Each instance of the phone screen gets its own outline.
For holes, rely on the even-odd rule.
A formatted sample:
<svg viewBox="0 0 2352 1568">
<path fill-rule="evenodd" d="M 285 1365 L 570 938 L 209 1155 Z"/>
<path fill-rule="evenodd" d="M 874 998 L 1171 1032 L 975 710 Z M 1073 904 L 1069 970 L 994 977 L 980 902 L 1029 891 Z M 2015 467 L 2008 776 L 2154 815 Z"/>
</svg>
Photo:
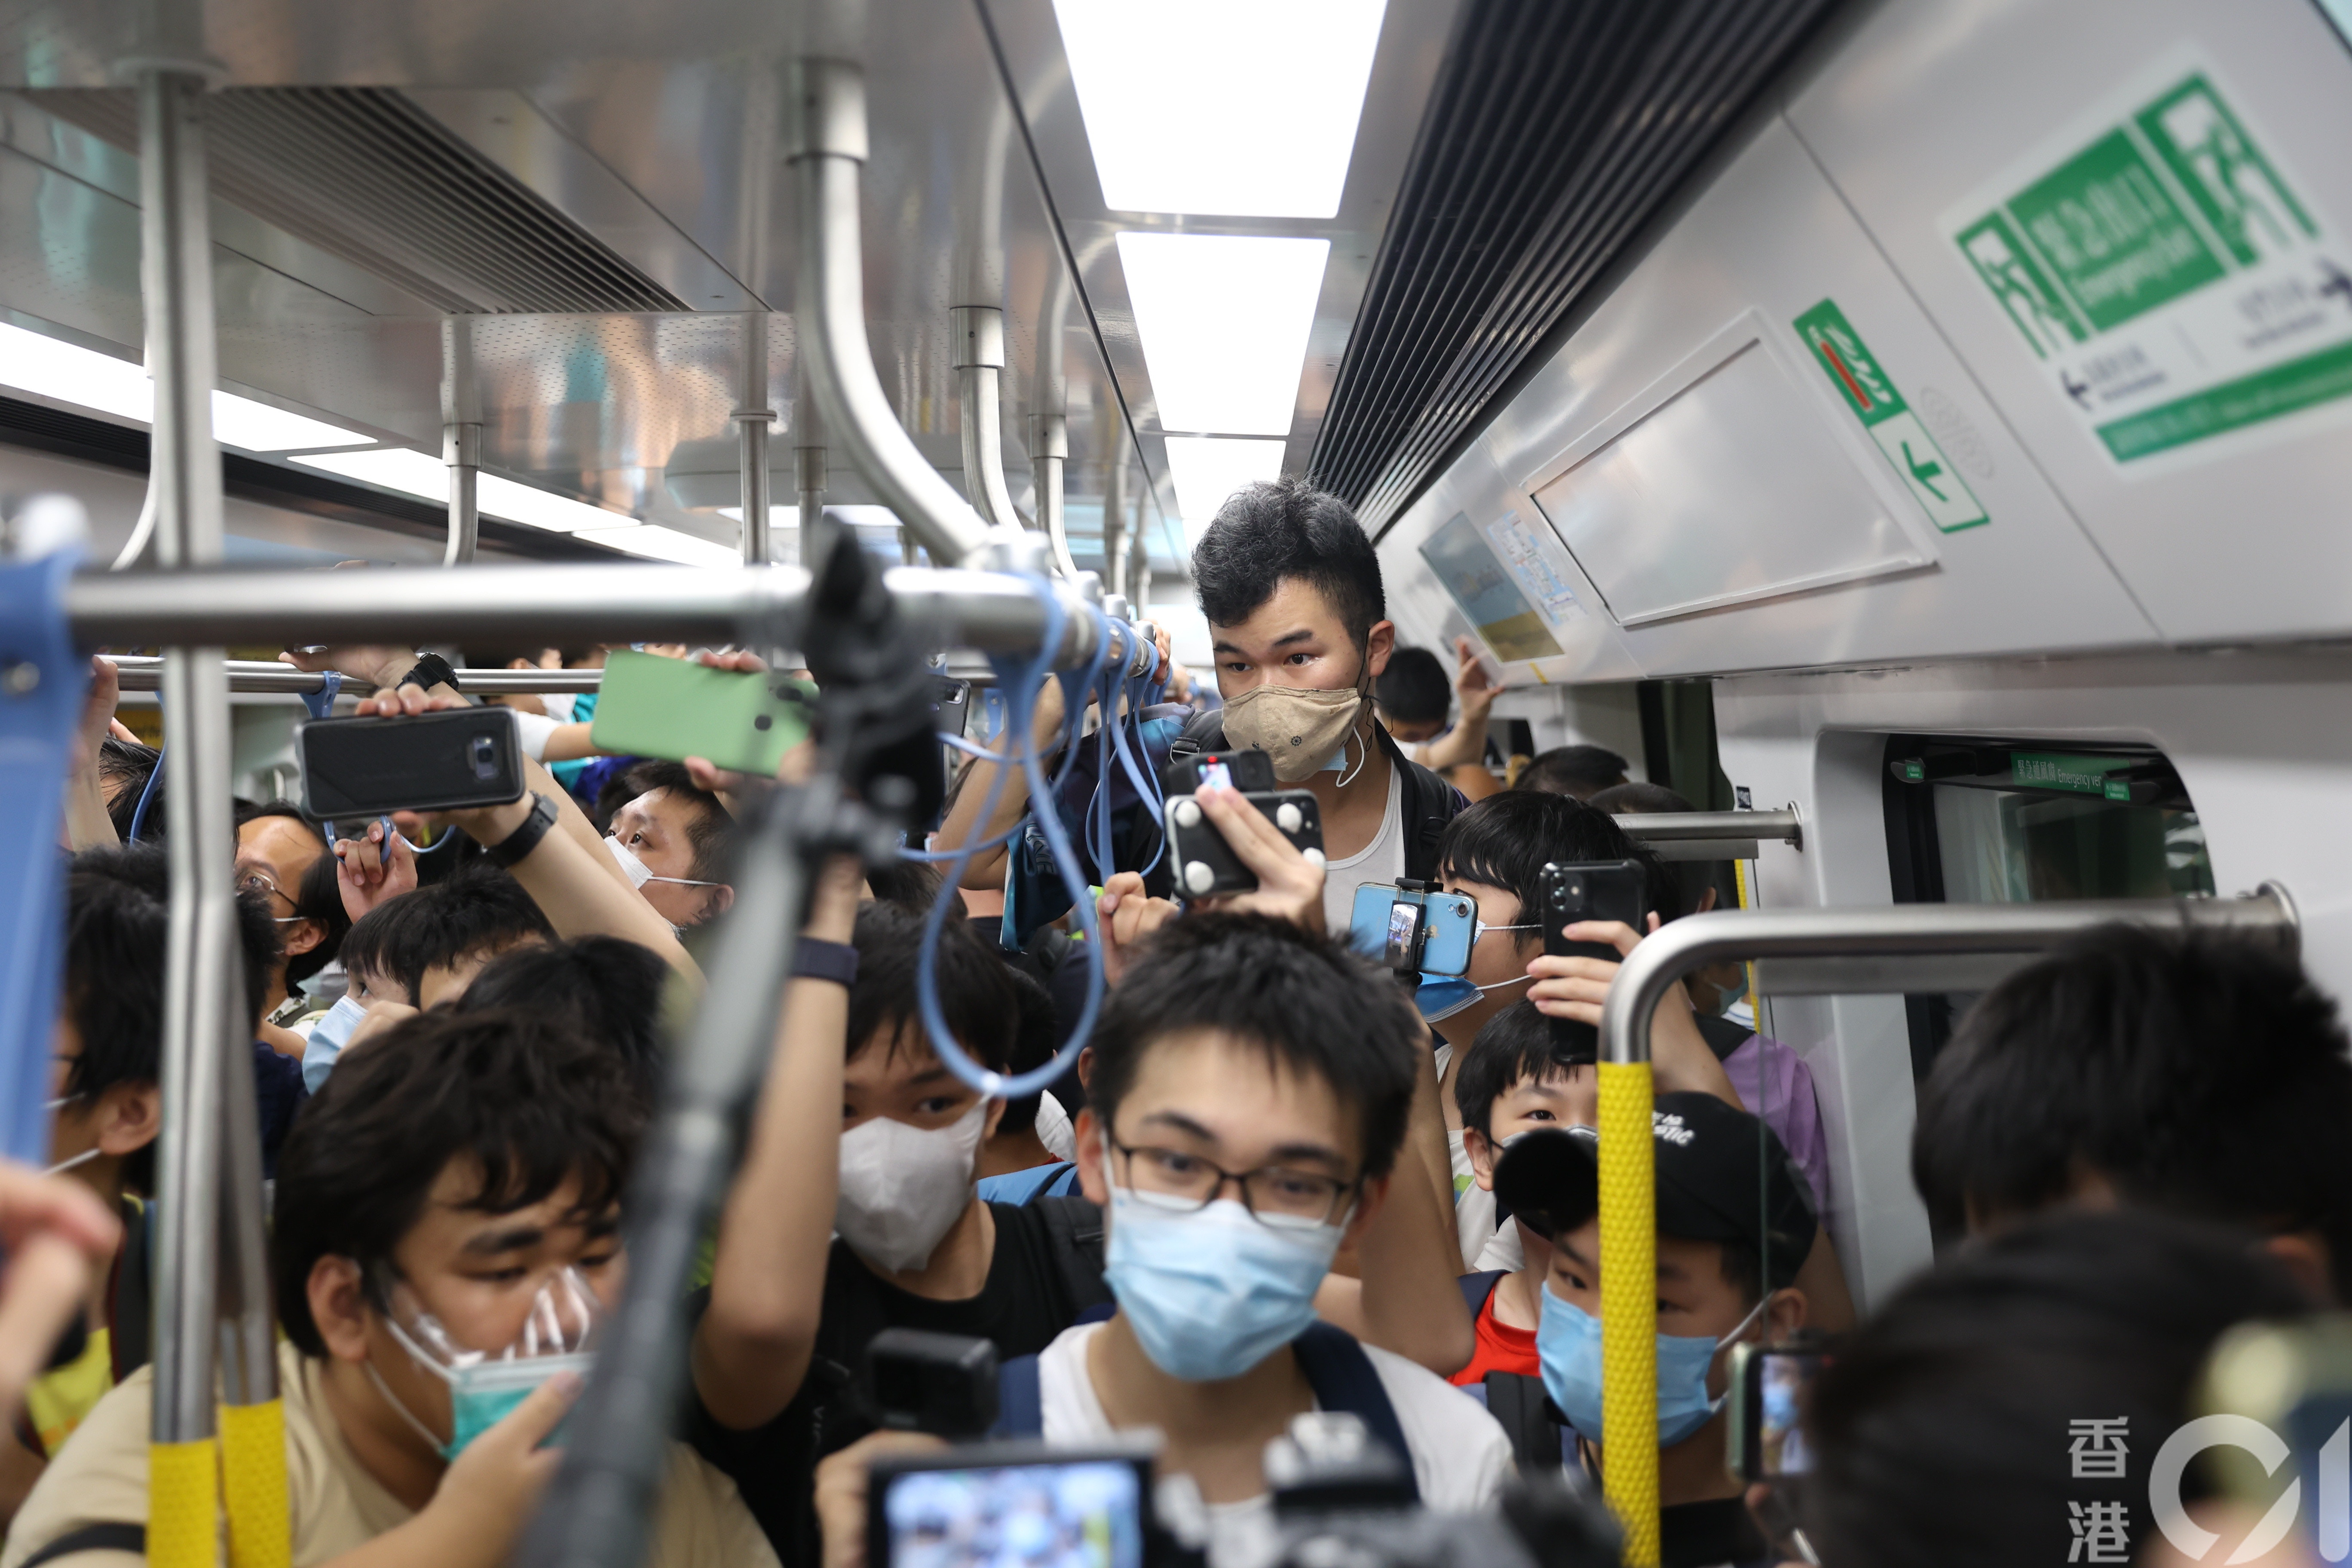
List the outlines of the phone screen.
<svg viewBox="0 0 2352 1568">
<path fill-rule="evenodd" d="M 1197 771 L 1197 787 L 1215 786 L 1229 789 L 1234 787 L 1229 766 L 1223 761 L 1209 761 L 1200 764 Z"/>
<path fill-rule="evenodd" d="M 1085 1458 L 1069 1462 L 903 1472 L 891 1478 L 883 1504 L 889 1550 L 887 1568 L 995 1568 L 999 1564 L 1051 1564 L 1055 1568 L 1141 1568 L 1143 1559 L 1142 1479 L 1135 1464 Z"/>
<path fill-rule="evenodd" d="M 1801 1427 L 1813 1381 L 1829 1358 L 1820 1352 L 1778 1351 L 1759 1353 L 1757 1450 L 1761 1476 L 1803 1475 L 1812 1468 L 1811 1457 Z"/>
<path fill-rule="evenodd" d="M 1391 969 L 1399 970 L 1413 967 L 1416 962 L 1415 948 L 1423 910 L 1419 903 L 1400 900 L 1391 904 L 1382 958 L 1384 964 Z"/>
</svg>

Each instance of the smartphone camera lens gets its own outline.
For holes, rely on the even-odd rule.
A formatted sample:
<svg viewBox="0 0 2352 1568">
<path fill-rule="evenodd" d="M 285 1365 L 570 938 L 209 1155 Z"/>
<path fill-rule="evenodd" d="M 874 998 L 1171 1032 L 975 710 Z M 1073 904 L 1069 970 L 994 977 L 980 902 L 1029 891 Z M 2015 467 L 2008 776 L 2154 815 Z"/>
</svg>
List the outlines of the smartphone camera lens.
<svg viewBox="0 0 2352 1568">
<path fill-rule="evenodd" d="M 488 781 L 496 777 L 498 770 L 495 743 L 489 736 L 477 736 L 470 741 L 469 745 L 473 771 L 478 779 Z"/>
</svg>

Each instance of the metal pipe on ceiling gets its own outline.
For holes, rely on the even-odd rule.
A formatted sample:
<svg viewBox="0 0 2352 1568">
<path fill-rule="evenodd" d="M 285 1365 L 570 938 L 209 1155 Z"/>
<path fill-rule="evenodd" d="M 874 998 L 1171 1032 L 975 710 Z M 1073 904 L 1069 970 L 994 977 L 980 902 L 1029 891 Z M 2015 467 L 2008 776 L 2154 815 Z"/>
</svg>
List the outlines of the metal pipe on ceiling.
<svg viewBox="0 0 2352 1568">
<path fill-rule="evenodd" d="M 775 412 L 769 405 L 768 313 L 756 310 L 744 317 L 740 382 L 738 406 L 730 416 L 739 426 L 741 520 L 740 537 L 741 559 L 748 564 L 766 564 L 771 561 L 769 440 Z"/>
<path fill-rule="evenodd" d="M 452 423 L 445 427 L 445 461 L 449 468 L 448 531 L 443 566 L 470 564 L 475 560 L 478 531 L 478 486 L 482 453 L 482 426 L 478 423 Z"/>
<path fill-rule="evenodd" d="M 993 531 L 922 456 L 891 408 L 872 361 L 863 300 L 859 186 L 867 148 L 864 68 L 852 60 L 804 57 L 793 61 L 793 164 L 798 192 L 798 266 L 794 299 L 799 340 L 809 360 L 809 379 L 829 433 L 913 537 L 942 566 L 978 564 L 987 556 L 1007 565 L 1021 563 L 1020 534 Z"/>
<path fill-rule="evenodd" d="M 950 309 L 950 334 L 959 389 L 961 438 L 966 489 L 976 510 L 994 532 L 1025 532 L 1024 523 L 1013 501 L 1003 468 L 1001 393 L 1006 357 L 1003 310 L 990 306 L 961 306 Z"/>
<path fill-rule="evenodd" d="M 463 668 L 459 677 L 464 691 L 478 695 L 499 695 L 596 692 L 601 689 L 602 669 L 553 669 Z M 299 695 L 320 691 L 325 677 L 268 661 L 228 660 L 226 666 L 231 692 Z M 127 692 L 157 690 L 161 685 L 163 659 L 154 657 L 109 654 L 105 656 L 117 668 L 120 689 Z M 338 687 L 341 693 L 355 697 L 370 695 L 378 689 L 373 682 L 346 676 Z"/>
<path fill-rule="evenodd" d="M 549 563 L 524 565 L 480 564 L 463 574 L 391 571 L 219 570 L 184 574 L 84 573 L 68 584 L 65 601 L 77 640 L 85 647 L 172 643 L 269 643 L 289 647 L 323 642 L 459 642 L 482 635 L 558 647 L 590 641 L 679 640 L 719 644 L 799 614 L 811 580 L 805 568 L 782 565 L 719 569 Z M 885 582 L 911 622 L 935 629 L 940 645 L 992 652 L 1035 651 L 1046 616 L 1032 583 L 996 571 L 901 567 L 887 572 Z M 1066 613 L 1059 668 L 1083 662 L 1094 649 L 1094 621 L 1081 584 L 1051 584 Z"/>
<path fill-rule="evenodd" d="M 1059 414 L 1032 416 L 1030 450 L 1036 491 L 1038 515 L 1055 560 L 1064 576 L 1074 581 L 1079 575 L 1068 542 L 1066 510 L 1066 466 L 1068 447 L 1066 416 Z"/>
<path fill-rule="evenodd" d="M 1599 1109 L 1603 1357 L 1616 1379 L 1605 1393 L 1603 1446 L 1614 1456 L 1604 1481 L 1609 1500 L 1627 1529 L 1627 1560 L 1655 1562 L 1659 1536 L 1655 1361 L 1655 1186 L 1651 1061 L 1653 1016 L 1672 988 L 1694 971 L 1727 961 L 1881 961 L 1890 966 L 1874 981 L 1874 987 L 1906 984 L 1890 965 L 1964 955 L 2034 955 L 2095 927 L 2113 922 L 2226 931 L 2269 938 L 2291 957 L 2299 951 L 2299 926 L 2293 900 L 2279 884 L 2266 883 L 2254 894 L 2239 899 L 2131 900 L 2004 904 L 1921 903 L 1862 907 L 1724 910 L 1685 917 L 1647 938 L 1626 958 L 1610 989 L 1600 1026 Z"/>
<path fill-rule="evenodd" d="M 808 356 L 795 353 L 793 414 L 795 439 L 795 480 L 798 533 L 798 564 L 814 571 L 825 559 L 837 531 L 835 523 L 824 512 L 824 497 L 828 483 L 828 465 L 823 418 L 808 377 Z"/>
</svg>

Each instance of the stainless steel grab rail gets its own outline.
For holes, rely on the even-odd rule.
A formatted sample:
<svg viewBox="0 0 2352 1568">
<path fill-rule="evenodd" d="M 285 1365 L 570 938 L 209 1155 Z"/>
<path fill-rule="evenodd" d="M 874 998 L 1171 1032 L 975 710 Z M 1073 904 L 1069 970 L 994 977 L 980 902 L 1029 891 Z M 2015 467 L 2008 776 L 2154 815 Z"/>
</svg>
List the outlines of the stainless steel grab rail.
<svg viewBox="0 0 2352 1568">
<path fill-rule="evenodd" d="M 496 695 L 595 692 L 601 689 L 602 669 L 554 669 L 466 668 L 459 677 L 465 691 L 479 695 Z M 251 660 L 227 660 L 226 667 L 231 692 L 302 695 L 321 689 L 323 677 L 278 663 Z M 155 657 L 110 654 L 104 656 L 117 668 L 120 689 L 125 691 L 151 691 L 160 689 L 163 660 Z M 372 681 L 346 676 L 339 686 L 342 694 L 367 696 L 378 689 Z"/>
<path fill-rule="evenodd" d="M 1696 861 L 1756 858 L 1759 842 L 1777 841 L 1802 849 L 1802 826 L 1795 810 L 1696 813 L 1629 814 L 1615 817 L 1619 828 L 1667 861 Z"/>
</svg>

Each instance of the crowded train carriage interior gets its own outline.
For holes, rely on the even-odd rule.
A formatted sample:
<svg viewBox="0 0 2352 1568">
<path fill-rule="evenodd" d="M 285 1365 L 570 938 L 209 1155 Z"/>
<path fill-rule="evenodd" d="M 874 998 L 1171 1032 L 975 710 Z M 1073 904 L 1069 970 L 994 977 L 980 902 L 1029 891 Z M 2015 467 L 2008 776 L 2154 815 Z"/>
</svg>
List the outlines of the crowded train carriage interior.
<svg viewBox="0 0 2352 1568">
<path fill-rule="evenodd" d="M 1633 1568 L 2345 1562 L 2352 1553 L 2352 854 L 2327 826 L 2352 792 L 2352 3 L 2292 0 L 8 0 L 0 5 L 0 1568 Z"/>
</svg>

